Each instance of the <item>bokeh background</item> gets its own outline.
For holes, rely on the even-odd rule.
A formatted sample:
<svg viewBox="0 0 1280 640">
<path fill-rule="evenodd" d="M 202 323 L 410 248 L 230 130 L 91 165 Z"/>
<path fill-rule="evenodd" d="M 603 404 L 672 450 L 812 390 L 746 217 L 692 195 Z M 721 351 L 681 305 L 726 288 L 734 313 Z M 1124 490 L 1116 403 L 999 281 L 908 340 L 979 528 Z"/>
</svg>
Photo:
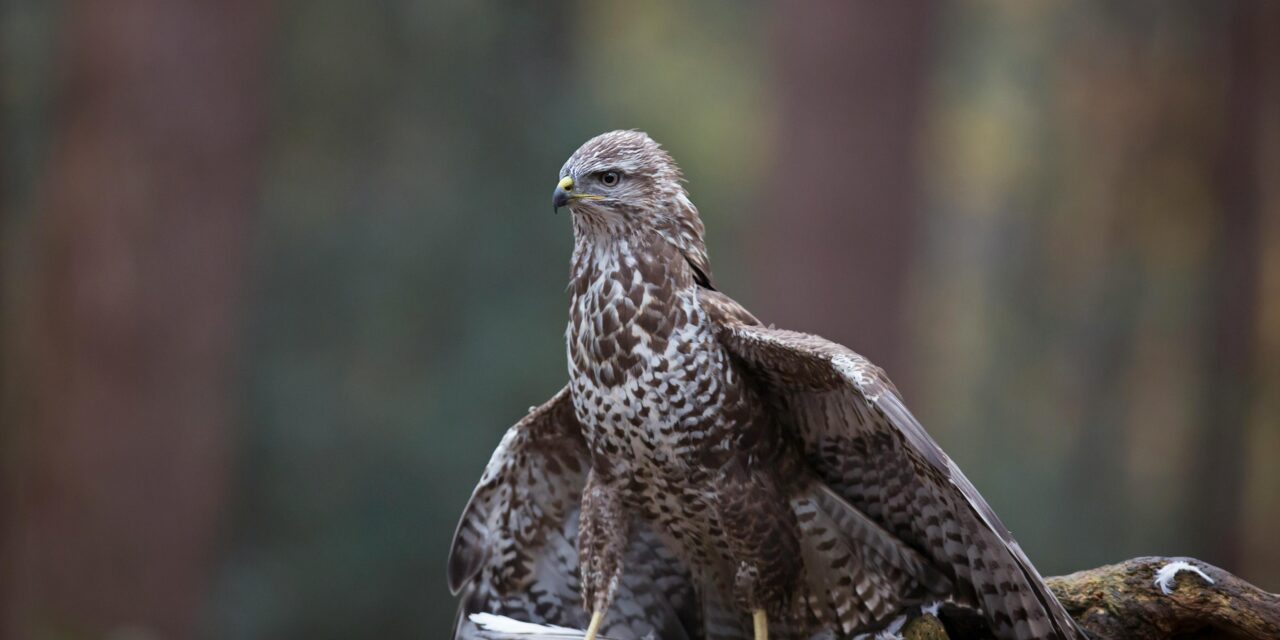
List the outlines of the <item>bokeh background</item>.
<svg viewBox="0 0 1280 640">
<path fill-rule="evenodd" d="M 586 138 L 612 128 L 644 128 L 680 159 L 706 223 L 718 284 L 768 321 L 837 338 L 885 366 L 922 420 L 1006 520 L 1044 574 L 1058 574 L 1144 554 L 1192 554 L 1280 591 L 1280 49 L 1280 3 L 1265 1 L 698 2 L 597 3 L 342 1 L 3 0 L 0 4 L 0 426 L 0 635 L 6 638 L 442 638 L 455 610 L 442 571 L 455 519 L 503 429 L 562 386 L 570 227 L 548 204 L 560 163 Z"/>
</svg>

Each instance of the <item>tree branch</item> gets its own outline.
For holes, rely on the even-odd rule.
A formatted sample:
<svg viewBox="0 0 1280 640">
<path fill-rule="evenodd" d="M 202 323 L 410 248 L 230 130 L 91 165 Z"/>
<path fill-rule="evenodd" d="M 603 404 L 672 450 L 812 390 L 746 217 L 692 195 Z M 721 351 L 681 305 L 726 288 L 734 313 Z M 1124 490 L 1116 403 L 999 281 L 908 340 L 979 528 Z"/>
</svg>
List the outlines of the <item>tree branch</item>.
<svg viewBox="0 0 1280 640">
<path fill-rule="evenodd" d="M 1140 557 L 1120 563 L 1046 579 L 1048 585 L 1069 612 L 1094 640 L 1188 640 L 1218 638 L 1233 640 L 1274 640 L 1280 637 L 1280 596 L 1266 592 L 1215 566 L 1190 558 Z M 981 618 L 970 611 L 946 607 L 939 614 L 941 620 L 930 615 L 916 619 L 904 629 L 904 640 L 985 640 L 992 637 L 989 629 Z"/>
</svg>

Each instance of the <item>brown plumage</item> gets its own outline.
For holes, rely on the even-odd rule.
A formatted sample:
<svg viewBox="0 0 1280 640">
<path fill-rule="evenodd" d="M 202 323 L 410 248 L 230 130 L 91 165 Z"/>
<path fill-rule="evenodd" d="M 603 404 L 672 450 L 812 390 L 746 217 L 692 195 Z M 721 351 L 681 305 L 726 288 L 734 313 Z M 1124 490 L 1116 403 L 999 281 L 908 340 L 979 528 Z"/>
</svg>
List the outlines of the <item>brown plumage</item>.
<svg viewBox="0 0 1280 640">
<path fill-rule="evenodd" d="M 909 606 L 942 599 L 981 608 L 999 638 L 1013 640 L 1083 638 L 987 503 L 909 413 L 883 372 L 852 351 L 818 337 L 767 327 L 713 287 L 701 222 L 670 156 L 644 133 L 618 130 L 589 140 L 563 166 L 555 200 L 570 207 L 575 238 L 567 344 L 569 386 L 507 431 L 460 521 L 449 564 L 450 587 L 464 593 L 456 638 L 485 637 L 466 616 L 483 611 L 529 621 L 584 629 L 591 611 L 604 612 L 602 633 L 609 638 L 750 638 L 753 611 L 766 611 L 772 638 L 845 638 L 880 628 Z"/>
</svg>

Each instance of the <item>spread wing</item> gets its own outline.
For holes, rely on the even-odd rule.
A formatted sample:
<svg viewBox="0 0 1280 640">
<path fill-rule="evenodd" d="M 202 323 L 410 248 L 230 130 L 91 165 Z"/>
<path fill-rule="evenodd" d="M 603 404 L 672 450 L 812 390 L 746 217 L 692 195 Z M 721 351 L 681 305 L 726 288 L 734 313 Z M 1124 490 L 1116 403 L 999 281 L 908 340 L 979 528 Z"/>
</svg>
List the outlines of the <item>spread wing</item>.
<svg viewBox="0 0 1280 640">
<path fill-rule="evenodd" d="M 720 339 L 763 392 L 780 422 L 798 437 L 810 465 L 838 495 L 911 548 L 917 550 L 953 579 L 957 599 L 982 608 L 998 638 L 1022 640 L 1051 638 L 1075 639 L 1083 636 L 985 500 L 904 406 L 899 393 L 881 370 L 848 348 L 812 335 L 764 327 L 732 301 L 714 292 L 704 304 L 720 323 Z"/>
<path fill-rule="evenodd" d="M 463 593 L 454 634 L 455 640 L 507 637 L 485 630 L 468 618 L 473 614 L 504 616 L 520 622 L 584 629 L 587 621 L 580 594 L 576 542 L 581 495 L 589 467 L 589 457 L 567 388 L 510 428 L 494 452 L 457 526 L 448 565 L 449 585 L 454 594 Z M 692 638 L 697 625 L 693 593 L 686 573 L 653 533 L 639 525 L 627 553 L 627 570 L 603 629 L 604 635 L 617 640 L 642 637 L 651 632 L 662 638 Z"/>
</svg>

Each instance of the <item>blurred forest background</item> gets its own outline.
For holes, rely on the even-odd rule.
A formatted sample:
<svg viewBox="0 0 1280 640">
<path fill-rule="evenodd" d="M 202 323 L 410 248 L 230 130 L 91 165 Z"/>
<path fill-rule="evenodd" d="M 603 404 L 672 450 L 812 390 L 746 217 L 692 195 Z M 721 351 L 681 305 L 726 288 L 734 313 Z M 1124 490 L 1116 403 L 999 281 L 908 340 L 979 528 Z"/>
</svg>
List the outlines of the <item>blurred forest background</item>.
<svg viewBox="0 0 1280 640">
<path fill-rule="evenodd" d="M 563 385 L 570 228 L 548 205 L 560 163 L 586 138 L 614 127 L 646 129 L 681 161 L 705 220 L 720 287 L 768 321 L 841 340 L 886 367 L 926 426 L 969 474 L 1047 575 L 1146 554 L 1194 554 L 1274 591 L 1280 589 L 1280 102 L 1280 3 L 1167 1 L 692 3 L 352 2 L 0 0 L 0 461 L 0 637 L 48 639 L 443 637 L 456 605 L 445 588 L 444 563 L 456 518 L 502 430 Z"/>
</svg>

